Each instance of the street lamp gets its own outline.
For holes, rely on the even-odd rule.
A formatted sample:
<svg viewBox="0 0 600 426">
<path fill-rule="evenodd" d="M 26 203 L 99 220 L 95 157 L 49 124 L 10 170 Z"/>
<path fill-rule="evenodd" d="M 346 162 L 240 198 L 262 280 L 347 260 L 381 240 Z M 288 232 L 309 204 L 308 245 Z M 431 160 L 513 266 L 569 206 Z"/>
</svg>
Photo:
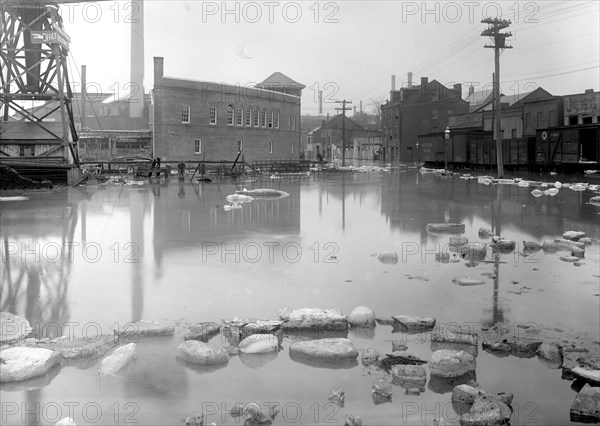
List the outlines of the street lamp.
<svg viewBox="0 0 600 426">
<path fill-rule="evenodd" d="M 446 172 L 448 170 L 447 161 L 447 147 L 450 137 L 451 132 L 448 125 L 444 133 L 445 141 L 444 157 L 445 163 L 445 168 Z"/>
<path fill-rule="evenodd" d="M 420 156 L 419 143 L 417 140 L 416 144 L 417 156 L 417 163 L 421 162 L 420 161 L 420 157 L 419 159 Z"/>
</svg>

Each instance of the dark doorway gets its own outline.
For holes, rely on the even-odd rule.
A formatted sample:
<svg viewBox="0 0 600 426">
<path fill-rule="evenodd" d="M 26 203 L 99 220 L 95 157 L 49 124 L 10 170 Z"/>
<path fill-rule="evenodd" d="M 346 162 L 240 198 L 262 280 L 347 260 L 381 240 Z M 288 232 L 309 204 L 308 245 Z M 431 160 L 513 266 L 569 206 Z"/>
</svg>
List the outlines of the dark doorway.
<svg viewBox="0 0 600 426">
<path fill-rule="evenodd" d="M 581 159 L 587 161 L 599 161 L 598 148 L 598 128 L 592 128 L 588 129 L 579 129 L 579 138 L 581 153 Z"/>
</svg>

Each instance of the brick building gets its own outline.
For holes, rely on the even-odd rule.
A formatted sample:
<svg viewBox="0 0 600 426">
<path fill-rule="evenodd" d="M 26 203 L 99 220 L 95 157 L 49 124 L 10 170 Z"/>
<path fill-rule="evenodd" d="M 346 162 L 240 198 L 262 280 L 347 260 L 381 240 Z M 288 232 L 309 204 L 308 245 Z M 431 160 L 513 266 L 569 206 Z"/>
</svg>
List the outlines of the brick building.
<svg viewBox="0 0 600 426">
<path fill-rule="evenodd" d="M 305 86 L 277 72 L 253 87 L 167 77 L 163 75 L 163 57 L 154 57 L 154 82 L 151 121 L 154 156 L 168 161 L 189 160 L 235 160 L 240 149 L 246 161 L 273 159 L 298 159 L 300 154 L 300 103 L 301 91 Z"/>
<path fill-rule="evenodd" d="M 452 88 L 448 88 L 435 80 L 429 81 L 427 77 L 421 77 L 421 85 L 415 86 L 409 85 L 398 90 L 391 89 L 390 98 L 382 107 L 382 134 L 383 140 L 382 161 L 417 161 L 417 150 L 418 135 L 433 133 L 437 133 L 444 130 L 448 124 L 448 117 L 455 114 L 463 114 L 468 112 L 468 103 L 462 99 L 462 84 L 456 84 Z"/>
</svg>

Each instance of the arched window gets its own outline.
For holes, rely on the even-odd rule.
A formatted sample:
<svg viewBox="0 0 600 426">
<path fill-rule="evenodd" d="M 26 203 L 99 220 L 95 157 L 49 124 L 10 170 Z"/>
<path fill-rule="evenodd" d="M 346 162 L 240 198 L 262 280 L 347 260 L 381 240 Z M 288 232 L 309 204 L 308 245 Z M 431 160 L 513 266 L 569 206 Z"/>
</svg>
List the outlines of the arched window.
<svg viewBox="0 0 600 426">
<path fill-rule="evenodd" d="M 261 119 L 261 125 L 262 127 L 266 127 L 267 115 L 267 109 L 265 108 L 264 107 Z"/>
<path fill-rule="evenodd" d="M 231 105 L 230 104 L 227 108 L 226 114 L 227 120 L 227 125 L 233 125 L 234 123 L 234 114 L 235 116 L 234 107 Z"/>
<path fill-rule="evenodd" d="M 269 109 L 268 122 L 268 126 L 269 128 L 273 128 L 274 113 L 272 109 L 270 111 Z"/>
<path fill-rule="evenodd" d="M 290 142 L 291 148 L 291 154 L 294 154 L 294 141 L 292 141 Z"/>
<path fill-rule="evenodd" d="M 251 125 L 251 118 L 252 120 L 251 113 L 251 107 L 247 107 L 246 109 L 245 122 L 245 126 L 250 127 Z"/>
<path fill-rule="evenodd" d="M 275 128 L 279 129 L 280 114 L 279 110 L 276 110 L 275 115 Z"/>
<path fill-rule="evenodd" d="M 253 126 L 255 127 L 259 127 L 259 109 L 257 106 L 254 110 L 253 122 Z"/>
<path fill-rule="evenodd" d="M 236 125 L 238 126 L 242 126 L 243 124 L 243 120 L 244 110 L 242 106 L 239 106 L 238 108 L 236 120 Z"/>
</svg>

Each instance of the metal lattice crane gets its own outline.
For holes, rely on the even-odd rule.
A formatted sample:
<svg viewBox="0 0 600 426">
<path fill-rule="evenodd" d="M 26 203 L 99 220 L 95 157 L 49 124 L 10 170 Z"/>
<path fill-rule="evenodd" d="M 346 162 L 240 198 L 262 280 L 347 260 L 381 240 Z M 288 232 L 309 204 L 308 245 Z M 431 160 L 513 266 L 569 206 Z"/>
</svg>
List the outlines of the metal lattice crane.
<svg viewBox="0 0 600 426">
<path fill-rule="evenodd" d="M 8 157 L 32 157 L 39 161 L 78 164 L 79 160 L 76 149 L 77 135 L 73 121 L 73 114 L 71 102 L 72 96 L 67 66 L 70 39 L 63 29 L 62 19 L 59 13 L 58 3 L 45 3 L 29 0 L 1 4 L 0 11 L 0 82 L 1 86 L 0 101 L 0 112 L 2 123 L 0 131 L 0 157 L 4 160 Z M 28 101 L 44 102 L 44 108 L 27 108 L 23 105 Z M 53 122 L 43 120 L 55 111 L 59 111 L 60 121 Z"/>
<path fill-rule="evenodd" d="M 38 162 L 80 164 L 76 148 L 78 138 L 75 126 L 71 101 L 73 97 L 71 89 L 67 64 L 67 58 L 69 51 L 70 38 L 64 31 L 58 5 L 68 3 L 81 3 L 87 0 L 59 0 L 52 2 L 36 0 L 15 0 L 0 4 L 0 122 L 0 160 L 21 159 L 27 157 Z M 60 120 L 54 122 L 44 119 L 58 111 Z M 37 107 L 25 108 L 28 101 L 39 103 Z"/>
</svg>

